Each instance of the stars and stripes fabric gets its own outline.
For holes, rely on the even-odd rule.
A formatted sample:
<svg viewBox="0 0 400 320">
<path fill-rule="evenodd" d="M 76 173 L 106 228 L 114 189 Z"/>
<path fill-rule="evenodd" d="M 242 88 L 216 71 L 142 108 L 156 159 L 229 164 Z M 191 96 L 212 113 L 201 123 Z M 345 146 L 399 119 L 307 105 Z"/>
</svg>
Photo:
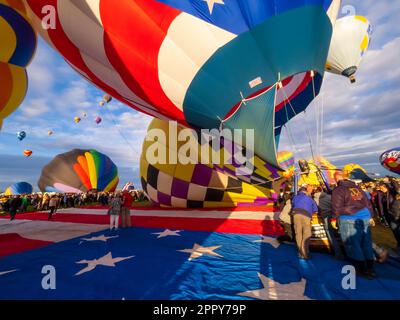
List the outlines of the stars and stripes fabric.
<svg viewBox="0 0 400 320">
<path fill-rule="evenodd" d="M 5 247 L 4 242 L 11 248 L 19 244 L 21 250 L 3 255 L 0 261 L 0 300 L 14 299 L 53 300 L 67 299 L 146 300 L 190 300 L 249 299 L 274 300 L 278 299 L 299 300 L 319 299 L 324 300 L 338 299 L 349 300 L 372 299 L 400 299 L 400 263 L 393 261 L 377 266 L 378 278 L 373 281 L 357 278 L 355 290 L 347 290 L 342 287 L 343 274 L 342 269 L 347 263 L 338 261 L 325 253 L 313 253 L 310 261 L 298 260 L 295 245 L 281 244 L 272 236 L 253 234 L 217 231 L 215 227 L 202 231 L 191 231 L 185 228 L 139 227 L 110 232 L 105 224 L 79 223 L 80 215 L 75 213 L 68 223 L 56 217 L 67 213 L 57 213 L 53 222 L 43 221 L 19 220 L 10 226 L 6 220 L 0 218 L 0 251 Z M 45 265 L 55 269 L 55 290 L 43 290 L 42 282 L 47 273 L 42 273 Z M 97 223 L 103 221 L 98 214 L 91 214 Z M 106 209 L 101 216 L 106 218 Z M 11 235 L 5 227 L 10 228 Z"/>
<path fill-rule="evenodd" d="M 81 1 L 27 0 L 27 9 L 37 30 L 54 48 L 60 52 L 69 64 L 85 78 L 120 101 L 140 111 L 159 118 L 176 120 L 184 125 L 200 128 L 219 128 L 222 121 L 238 108 L 244 98 L 248 99 L 267 91 L 279 81 L 280 85 L 276 93 L 276 101 L 264 107 L 275 109 L 275 119 L 267 119 L 276 126 L 275 135 L 279 136 L 282 126 L 294 116 L 304 110 L 319 92 L 335 20 L 340 6 L 340 0 L 232 0 L 228 1 L 216 0 L 85 0 Z M 55 6 L 57 28 L 45 30 L 41 26 L 42 10 L 43 4 Z M 264 134 L 262 126 L 255 129 Z"/>
</svg>

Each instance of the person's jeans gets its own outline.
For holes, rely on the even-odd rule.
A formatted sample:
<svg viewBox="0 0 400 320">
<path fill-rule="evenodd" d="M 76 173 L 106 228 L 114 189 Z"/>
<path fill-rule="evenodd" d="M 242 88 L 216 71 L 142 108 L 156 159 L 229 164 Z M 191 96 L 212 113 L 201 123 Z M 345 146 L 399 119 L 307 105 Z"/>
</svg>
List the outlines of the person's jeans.
<svg viewBox="0 0 400 320">
<path fill-rule="evenodd" d="M 341 259 L 343 259 L 344 258 L 339 244 L 335 237 L 334 230 L 330 222 L 330 218 L 329 217 L 325 217 L 323 218 L 324 224 L 324 228 L 329 241 L 332 247 L 336 258 Z"/>
<path fill-rule="evenodd" d="M 370 219 L 360 219 L 354 220 L 339 218 L 339 227 L 341 238 L 343 242 L 347 256 L 351 259 L 359 261 L 374 260 L 374 254 L 372 244 L 372 237 L 370 223 Z"/>
</svg>

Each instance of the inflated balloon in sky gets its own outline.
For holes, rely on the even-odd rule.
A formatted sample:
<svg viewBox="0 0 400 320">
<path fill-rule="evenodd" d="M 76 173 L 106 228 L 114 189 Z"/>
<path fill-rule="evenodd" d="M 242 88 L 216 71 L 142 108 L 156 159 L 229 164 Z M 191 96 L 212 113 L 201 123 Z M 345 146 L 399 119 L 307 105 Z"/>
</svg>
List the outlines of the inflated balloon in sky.
<svg viewBox="0 0 400 320">
<path fill-rule="evenodd" d="M 24 150 L 24 152 L 23 152 L 25 157 L 29 157 L 34 153 L 32 152 L 34 151 L 30 150 L 26 149 L 28 150 Z"/>
<path fill-rule="evenodd" d="M 27 135 L 25 131 L 20 131 L 22 132 L 18 132 L 17 135 L 18 140 L 22 141 L 23 140 L 25 139 Z"/>
<path fill-rule="evenodd" d="M 0 128 L 1 130 L 3 120 L 16 110 L 20 105 L 24 99 L 28 88 L 28 80 L 26 70 L 35 52 L 37 41 L 36 34 L 29 23 L 24 16 L 24 6 L 17 0 L 0 0 L 0 37 L 1 41 L 0 48 Z M 21 11 L 14 10 L 14 5 Z"/>
<path fill-rule="evenodd" d="M 99 104 L 100 107 L 103 107 L 105 104 L 104 100 L 103 102 L 102 100 Z"/>
<path fill-rule="evenodd" d="M 109 95 L 107 94 L 103 96 L 103 102 L 108 103 L 110 103 L 112 101 L 112 97 Z"/>
<path fill-rule="evenodd" d="M 400 175 L 400 147 L 399 147 L 384 152 L 380 157 L 380 162 L 384 168 L 385 167 L 388 170 L 396 174 Z"/>
<path fill-rule="evenodd" d="M 368 49 L 371 39 L 371 26 L 368 20 L 362 16 L 348 16 L 337 20 L 335 25 L 326 68 L 330 72 L 342 75 L 349 78 L 353 84 L 356 81 L 355 74 L 358 69 L 364 55 Z"/>
<path fill-rule="evenodd" d="M 37 29 L 67 61 L 86 78 L 109 95 L 138 110 L 159 118 L 176 120 L 180 123 L 198 128 L 220 128 L 255 129 L 255 153 L 265 161 L 277 166 L 276 145 L 283 125 L 296 115 L 304 110 L 320 91 L 334 23 L 340 6 L 340 0 L 243 0 L 221 1 L 144 0 L 82 0 L 78 1 L 51 1 L 57 16 L 57 28 L 46 30 L 42 28 Z M 35 18 L 41 18 L 43 6 L 49 4 L 49 0 L 26 0 Z"/>
<path fill-rule="evenodd" d="M 32 185 L 26 182 L 19 182 L 9 187 L 5 190 L 5 194 L 6 196 L 19 195 L 30 194 L 33 192 L 33 188 Z"/>
<path fill-rule="evenodd" d="M 98 117 L 95 118 L 95 120 L 96 124 L 100 124 L 102 122 L 102 118 L 98 116 Z"/>
<path fill-rule="evenodd" d="M 48 136 L 51 136 L 55 133 L 51 130 L 48 131 Z"/>
<path fill-rule="evenodd" d="M 81 120 L 81 118 L 79 117 L 75 117 L 74 120 L 75 123 L 79 123 Z"/>
<path fill-rule="evenodd" d="M 95 150 L 86 150 L 74 149 L 73 151 L 58 155 L 47 165 L 43 168 L 41 176 L 38 183 L 39 188 L 43 192 L 71 192 L 75 193 L 86 192 L 92 190 L 111 192 L 115 190 L 119 181 L 117 167 L 109 157 Z"/>
</svg>

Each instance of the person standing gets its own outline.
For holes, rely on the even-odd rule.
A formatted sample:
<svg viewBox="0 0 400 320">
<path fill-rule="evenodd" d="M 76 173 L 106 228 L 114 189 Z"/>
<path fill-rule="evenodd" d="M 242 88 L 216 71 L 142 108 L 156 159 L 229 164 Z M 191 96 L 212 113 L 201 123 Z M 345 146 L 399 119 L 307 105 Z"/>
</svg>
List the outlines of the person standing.
<svg viewBox="0 0 400 320">
<path fill-rule="evenodd" d="M 396 250 L 399 255 L 400 253 L 400 193 L 397 193 L 394 198 L 394 199 L 391 204 L 388 217 L 389 219 L 389 224 L 395 238 L 397 242 L 397 248 Z"/>
<path fill-rule="evenodd" d="M 293 217 L 293 222 L 296 242 L 299 253 L 299 257 L 303 259 L 309 259 L 309 244 L 312 234 L 312 230 L 311 221 L 313 214 L 318 214 L 318 208 L 316 203 L 311 196 L 313 189 L 312 185 L 308 185 L 300 189 L 298 194 L 293 198 L 292 203 L 292 209 L 291 214 Z"/>
<path fill-rule="evenodd" d="M 110 231 L 113 229 L 118 230 L 119 220 L 119 216 L 121 215 L 122 201 L 121 197 L 117 194 L 116 193 L 112 199 L 111 197 L 110 204 L 110 208 L 108 212 L 110 216 Z"/>
<path fill-rule="evenodd" d="M 22 205 L 22 201 L 19 195 L 17 195 L 11 200 L 9 209 L 10 215 L 10 221 L 13 221 L 15 218 L 17 211 L 21 206 Z"/>
<path fill-rule="evenodd" d="M 49 212 L 48 219 L 50 220 L 52 219 L 52 215 L 56 212 L 58 204 L 58 199 L 56 195 L 54 195 L 50 198 L 49 203 Z"/>
<path fill-rule="evenodd" d="M 348 176 L 346 173 L 338 172 L 334 176 L 339 185 L 333 190 L 332 197 L 332 207 L 333 215 L 339 219 L 339 230 L 345 249 L 346 254 L 348 258 L 354 266 L 358 275 L 371 279 L 377 277 L 373 268 L 374 260 L 374 253 L 372 244 L 371 225 L 375 225 L 372 218 L 373 212 L 371 204 L 363 190 L 352 181 L 348 180 Z"/>
<path fill-rule="evenodd" d="M 323 219 L 325 232 L 331 245 L 336 259 L 340 260 L 344 260 L 344 257 L 339 244 L 335 236 L 335 231 L 332 225 L 332 198 L 331 194 L 321 190 L 319 193 L 314 195 L 314 198 L 318 206 L 319 212 L 320 217 Z"/>
<path fill-rule="evenodd" d="M 122 207 L 121 216 L 122 224 L 122 228 L 131 227 L 130 208 L 132 206 L 133 198 L 131 194 L 127 191 L 124 191 L 122 195 Z"/>
</svg>

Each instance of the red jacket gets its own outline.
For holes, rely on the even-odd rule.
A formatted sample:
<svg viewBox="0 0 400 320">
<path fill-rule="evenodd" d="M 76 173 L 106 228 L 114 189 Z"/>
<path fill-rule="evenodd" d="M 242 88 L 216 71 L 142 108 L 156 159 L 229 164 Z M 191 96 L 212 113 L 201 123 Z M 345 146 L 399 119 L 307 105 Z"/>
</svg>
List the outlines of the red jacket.
<svg viewBox="0 0 400 320">
<path fill-rule="evenodd" d="M 122 196 L 122 207 L 129 208 L 132 206 L 133 198 L 131 194 L 127 192 L 124 192 Z"/>
</svg>

